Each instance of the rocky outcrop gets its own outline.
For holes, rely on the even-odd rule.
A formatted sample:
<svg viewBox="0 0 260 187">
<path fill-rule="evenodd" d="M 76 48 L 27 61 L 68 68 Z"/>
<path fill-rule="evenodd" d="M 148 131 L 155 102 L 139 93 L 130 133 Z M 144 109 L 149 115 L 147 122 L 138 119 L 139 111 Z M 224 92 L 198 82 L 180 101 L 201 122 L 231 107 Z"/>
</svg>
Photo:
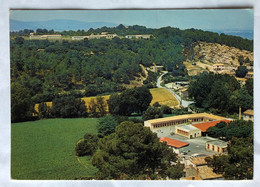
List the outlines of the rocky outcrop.
<svg viewBox="0 0 260 187">
<path fill-rule="evenodd" d="M 199 42 L 194 44 L 188 49 L 184 49 L 183 53 L 186 57 L 185 65 L 189 75 L 191 76 L 199 74 L 204 71 L 211 71 L 215 72 L 213 68 L 214 64 L 224 64 L 224 71 L 218 71 L 218 73 L 234 74 L 236 69 L 240 65 L 239 58 L 244 62 L 243 65 L 252 70 L 253 68 L 253 52 L 238 49 L 234 47 L 230 47 L 228 46 L 215 43 Z"/>
<path fill-rule="evenodd" d="M 247 57 L 249 61 L 253 61 L 253 52 L 242 50 L 232 47 L 215 43 L 200 42 L 193 45 L 193 56 L 192 60 L 196 61 L 200 61 L 209 64 L 207 63 L 214 64 L 218 64 L 220 63 L 226 65 L 224 66 L 229 66 L 236 67 L 240 65 L 238 59 L 241 55 L 246 62 Z M 249 64 L 244 64 L 247 65 L 251 65 Z"/>
</svg>

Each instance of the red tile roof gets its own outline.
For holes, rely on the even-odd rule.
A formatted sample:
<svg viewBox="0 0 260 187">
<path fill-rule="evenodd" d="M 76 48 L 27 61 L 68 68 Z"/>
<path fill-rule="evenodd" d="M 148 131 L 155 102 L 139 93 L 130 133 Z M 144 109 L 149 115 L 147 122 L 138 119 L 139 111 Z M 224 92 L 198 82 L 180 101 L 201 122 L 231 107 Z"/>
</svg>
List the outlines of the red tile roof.
<svg viewBox="0 0 260 187">
<path fill-rule="evenodd" d="M 222 122 L 222 121 L 227 123 L 231 121 L 229 120 L 219 120 L 215 121 L 211 121 L 202 123 L 194 124 L 192 125 L 195 127 L 201 130 L 202 132 L 206 132 L 209 127 L 213 127 L 214 126 L 218 123 Z"/>
<path fill-rule="evenodd" d="M 183 142 L 178 140 L 172 139 L 166 137 L 162 137 L 161 139 L 160 137 L 160 142 L 165 142 L 170 146 L 177 148 L 179 148 L 189 145 L 189 143 Z"/>
</svg>

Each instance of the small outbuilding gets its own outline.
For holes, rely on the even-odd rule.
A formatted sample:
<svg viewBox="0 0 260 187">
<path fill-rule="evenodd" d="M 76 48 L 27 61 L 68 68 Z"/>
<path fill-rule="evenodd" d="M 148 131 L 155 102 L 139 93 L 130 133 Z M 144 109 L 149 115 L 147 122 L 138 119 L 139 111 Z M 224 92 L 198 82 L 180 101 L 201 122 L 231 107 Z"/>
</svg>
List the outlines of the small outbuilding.
<svg viewBox="0 0 260 187">
<path fill-rule="evenodd" d="M 189 96 L 188 92 L 188 88 L 186 87 L 180 90 L 180 96 L 184 98 L 187 98 Z"/>
<path fill-rule="evenodd" d="M 177 140 L 165 137 L 161 137 L 163 138 L 160 138 L 160 142 L 166 142 L 168 146 L 170 146 L 174 151 L 174 153 L 175 151 L 178 155 L 180 151 L 179 152 L 180 148 L 181 148 L 185 147 L 189 145 L 189 143 L 184 142 Z"/>
<path fill-rule="evenodd" d="M 243 113 L 243 120 L 250 121 L 248 120 L 254 121 L 254 111 L 251 109 L 249 109 L 244 112 Z"/>
<path fill-rule="evenodd" d="M 224 64 L 215 64 L 214 63 L 213 68 L 215 71 L 219 71 L 224 70 Z"/>
<path fill-rule="evenodd" d="M 220 140 L 210 140 L 212 141 L 207 141 L 206 144 L 206 150 L 214 151 L 215 152 L 219 153 L 223 153 L 227 151 L 227 145 L 228 143 L 224 141 Z"/>
</svg>

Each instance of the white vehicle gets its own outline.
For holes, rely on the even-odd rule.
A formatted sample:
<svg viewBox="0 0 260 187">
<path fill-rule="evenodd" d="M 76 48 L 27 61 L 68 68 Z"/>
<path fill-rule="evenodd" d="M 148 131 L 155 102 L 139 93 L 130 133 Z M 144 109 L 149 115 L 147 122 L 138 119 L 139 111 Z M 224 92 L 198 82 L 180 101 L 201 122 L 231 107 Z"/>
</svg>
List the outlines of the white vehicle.
<svg viewBox="0 0 260 187">
<path fill-rule="evenodd" d="M 192 158 L 196 158 L 200 155 L 198 154 L 192 154 L 191 156 Z"/>
</svg>

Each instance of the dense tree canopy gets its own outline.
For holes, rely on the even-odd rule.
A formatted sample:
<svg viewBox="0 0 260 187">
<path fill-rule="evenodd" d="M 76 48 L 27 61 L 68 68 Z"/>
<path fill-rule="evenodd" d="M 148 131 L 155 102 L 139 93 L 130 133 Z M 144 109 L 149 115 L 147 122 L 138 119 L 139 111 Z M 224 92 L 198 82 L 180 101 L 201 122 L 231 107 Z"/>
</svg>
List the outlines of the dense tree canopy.
<svg viewBox="0 0 260 187">
<path fill-rule="evenodd" d="M 161 143 L 155 134 L 141 124 L 135 124 L 132 122 L 124 122 L 116 127 L 115 133 L 100 139 L 98 144 L 100 149 L 94 154 L 92 164 L 98 168 L 97 179 L 165 179 L 167 176 L 171 179 L 179 179 L 183 174 L 183 165 L 178 162 L 176 155 L 165 143 Z"/>
<path fill-rule="evenodd" d="M 100 137 L 103 137 L 111 134 L 115 132 L 115 129 L 118 124 L 118 122 L 114 116 L 110 115 L 106 116 L 105 116 L 99 119 L 98 124 L 98 132 Z"/>
<path fill-rule="evenodd" d="M 234 72 L 236 72 L 236 76 L 240 78 L 244 78 L 248 72 L 248 68 L 247 70 L 246 66 L 239 66 L 237 70 Z"/>
<path fill-rule="evenodd" d="M 164 117 L 163 116 L 163 113 L 161 109 L 153 106 L 149 106 L 142 116 L 142 119 L 145 120 L 160 118 Z"/>
<path fill-rule="evenodd" d="M 247 90 L 249 95 L 253 96 L 254 88 L 253 90 L 254 84 L 253 80 L 254 79 L 251 78 L 247 79 L 245 86 L 245 87 Z"/>
<path fill-rule="evenodd" d="M 202 73 L 193 80 L 190 85 L 188 90 L 189 96 L 195 100 L 196 106 L 204 108 L 216 113 L 231 113 L 238 112 L 239 107 L 242 107 L 242 111 L 253 107 L 253 97 L 248 93 L 248 89 L 252 93 L 249 83 L 247 87 L 241 87 L 237 80 L 233 77 L 229 75 L 225 74 L 225 75 L 209 73 Z"/>
<path fill-rule="evenodd" d="M 12 83 L 11 86 L 11 93 L 12 91 L 11 98 L 11 103 L 12 101 L 11 110 L 11 121 L 13 122 L 17 122 L 31 119 L 32 115 L 34 111 L 34 104 L 31 99 L 29 90 L 24 87 L 21 85 L 16 83 Z"/>
<path fill-rule="evenodd" d="M 87 111 L 84 100 L 78 99 L 74 98 L 76 97 L 70 96 L 61 96 L 63 97 L 58 97 L 53 100 L 52 107 L 52 115 L 56 117 L 67 118 L 82 117 L 86 117 L 87 115 Z"/>
<path fill-rule="evenodd" d="M 88 134 L 85 134 L 83 140 L 81 140 L 78 142 L 77 142 L 75 150 L 76 151 L 76 155 L 79 156 L 93 155 L 94 151 L 95 153 L 98 147 L 97 145 L 98 139 L 99 138 L 95 135 L 91 134 L 86 133 Z"/>
<path fill-rule="evenodd" d="M 221 138 L 227 140 L 231 140 L 233 136 L 234 137 L 241 138 L 245 138 L 249 137 L 253 135 L 253 122 L 251 121 L 237 120 L 229 123 L 221 122 L 216 125 L 216 126 L 208 128 L 206 132 L 208 135 L 217 138 Z"/>
<path fill-rule="evenodd" d="M 50 30 L 39 28 L 35 31 L 38 34 L 61 34 L 65 36 L 99 34 L 103 32 L 116 33 L 120 36 L 124 36 L 128 34 L 153 34 L 150 40 L 141 39 L 135 40 L 117 37 L 110 40 L 103 38 L 99 39 L 76 41 L 61 40 L 57 41 L 53 40 L 31 40 L 23 39 L 33 31 L 28 29 L 17 32 L 11 32 L 11 39 L 10 43 L 11 53 L 11 81 L 22 85 L 28 89 L 33 103 L 39 103 L 53 100 L 57 95 L 69 94 L 75 97 L 92 96 L 105 93 L 109 94 L 122 91 L 133 81 L 139 79 L 143 72 L 141 66 L 148 67 L 154 64 L 159 65 L 163 65 L 165 70 L 169 71 L 169 75 L 183 77 L 187 76 L 187 72 L 183 62 L 185 58 L 183 54 L 184 48 L 189 48 L 192 43 L 200 41 L 214 42 L 252 51 L 253 41 L 232 36 L 194 29 L 181 30 L 177 28 L 166 27 L 158 29 L 150 29 L 143 26 L 134 25 L 126 27 L 123 24 L 113 28 L 104 27 L 96 29 L 57 32 Z M 149 76 L 144 82 L 149 88 L 154 87 L 157 74 L 149 72 Z M 18 102 L 16 105 L 21 105 L 20 100 L 12 100 Z M 205 106 L 210 106 L 210 103 L 204 102 Z M 224 90 L 223 93 L 227 96 L 229 93 Z M 219 97 L 220 93 L 211 97 Z"/>
<path fill-rule="evenodd" d="M 140 88 L 128 89 L 119 94 L 115 94 L 111 95 L 108 101 L 109 109 L 110 113 L 113 114 L 121 115 L 126 116 L 131 114 L 135 112 L 136 113 L 140 114 L 148 108 L 152 99 L 152 95 L 147 87 L 138 87 Z"/>
</svg>

